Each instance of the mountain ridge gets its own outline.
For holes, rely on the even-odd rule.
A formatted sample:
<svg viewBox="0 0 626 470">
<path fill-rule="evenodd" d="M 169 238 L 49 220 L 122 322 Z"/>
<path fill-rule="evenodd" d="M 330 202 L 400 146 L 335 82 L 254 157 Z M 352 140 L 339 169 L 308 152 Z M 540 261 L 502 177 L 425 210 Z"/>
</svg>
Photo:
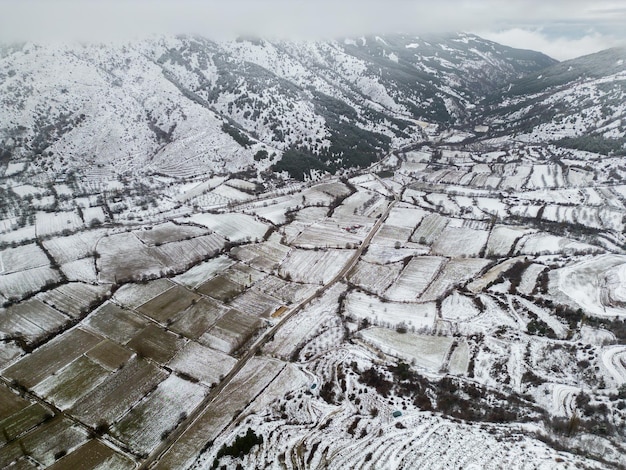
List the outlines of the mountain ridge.
<svg viewBox="0 0 626 470">
<path fill-rule="evenodd" d="M 1 79 L 3 106 L 9 110 L 0 124 L 0 139 L 4 153 L 19 158 L 37 158 L 38 164 L 50 171 L 76 171 L 85 166 L 109 174 L 151 171 L 175 176 L 249 169 L 265 172 L 278 162 L 285 151 L 296 149 L 316 159 L 324 170 L 334 172 L 342 168 L 370 164 L 387 151 L 421 138 L 428 123 L 437 126 L 464 122 L 479 97 L 516 77 L 555 61 L 542 54 L 512 49 L 471 35 L 459 34 L 434 40 L 402 35 L 368 37 L 325 42 L 272 42 L 264 40 L 238 40 L 220 43 L 195 36 L 165 37 L 122 45 L 43 46 L 30 43 L 4 53 Z"/>
</svg>

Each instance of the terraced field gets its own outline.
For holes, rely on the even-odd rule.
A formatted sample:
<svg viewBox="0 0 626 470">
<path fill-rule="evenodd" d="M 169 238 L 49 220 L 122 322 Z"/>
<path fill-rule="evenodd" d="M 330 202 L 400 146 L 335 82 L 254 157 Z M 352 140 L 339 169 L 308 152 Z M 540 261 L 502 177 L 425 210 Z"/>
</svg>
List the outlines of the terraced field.
<svg viewBox="0 0 626 470">
<path fill-rule="evenodd" d="M 626 213 L 624 193 L 601 178 L 579 179 L 575 190 L 566 187 L 573 175 L 539 159 L 547 149 L 518 153 L 464 151 L 453 161 L 430 162 L 436 150 L 424 147 L 416 154 L 399 152 L 380 161 L 385 177 L 366 171 L 349 179 L 312 182 L 253 197 L 251 183 L 198 182 L 171 191 L 184 207 L 137 225 L 125 216 L 85 231 L 67 212 L 58 216 L 76 233 L 57 233 L 55 217 L 39 217 L 37 224 L 48 227 L 45 240 L 24 239 L 23 245 L 0 249 L 0 428 L 0 465 L 10 468 L 75 468 L 83 462 L 96 468 L 249 468 L 498 468 L 603 468 L 626 465 L 623 432 L 626 416 L 624 237 L 620 216 Z M 252 431 L 259 441 L 247 454 L 233 457 L 219 452 Z M 198 205 L 201 198 L 215 200 L 210 213 Z"/>
</svg>

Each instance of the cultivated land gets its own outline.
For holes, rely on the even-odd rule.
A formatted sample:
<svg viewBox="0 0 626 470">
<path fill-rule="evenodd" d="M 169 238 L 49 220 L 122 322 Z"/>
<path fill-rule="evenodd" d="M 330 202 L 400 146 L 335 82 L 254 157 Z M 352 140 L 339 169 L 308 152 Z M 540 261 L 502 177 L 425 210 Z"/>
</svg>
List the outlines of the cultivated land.
<svg viewBox="0 0 626 470">
<path fill-rule="evenodd" d="M 428 163 L 429 147 L 421 147 L 425 162 L 417 170 L 408 164 L 411 155 L 400 152 L 381 163 L 389 175 L 381 179 L 372 172 L 339 181 L 295 187 L 287 200 L 300 201 L 300 206 L 266 199 L 260 210 L 229 208 L 218 214 L 205 212 L 141 227 L 112 225 L 55 236 L 53 223 L 43 244 L 30 241 L 3 250 L 0 290 L 7 293 L 0 320 L 4 341 L 2 358 L 3 436 L 0 453 L 4 463 L 31 461 L 60 468 L 83 459 L 111 469 L 138 466 L 210 468 L 219 448 L 250 427 L 265 440 L 242 464 L 252 466 L 275 453 L 274 467 L 321 464 L 331 453 L 320 454 L 318 429 L 325 426 L 339 443 L 371 435 L 362 450 L 351 452 L 350 463 L 367 457 L 376 466 L 391 456 L 403 465 L 413 464 L 434 434 L 421 431 L 428 422 L 439 430 L 493 449 L 492 454 L 467 456 L 467 463 L 490 465 L 519 451 L 505 443 L 516 436 L 555 464 L 596 466 L 593 460 L 561 453 L 535 439 L 536 435 L 566 439 L 570 448 L 618 464 L 624 415 L 626 297 L 622 288 L 626 259 L 618 247 L 625 241 L 614 217 L 596 216 L 588 231 L 564 211 L 522 212 L 519 199 L 558 204 L 571 193 L 565 180 L 529 150 L 521 157 L 534 175 L 558 175 L 553 179 L 525 176 L 513 200 L 507 191 L 475 189 L 473 173 L 498 175 L 498 167 L 477 151 L 449 162 L 457 181 L 448 194 L 440 181 L 451 176 Z M 81 259 L 95 271 L 91 281 L 71 282 L 61 268 Z M 593 200 L 609 197 L 614 211 L 626 211 L 623 196 L 600 180 Z M 449 416 L 481 420 L 487 433 L 450 425 Z M 184 262 L 174 261 L 162 248 L 185 250 Z M 499 403 L 514 394 L 516 402 L 496 417 Z M 571 427 L 576 419 L 576 434 L 559 434 L 558 422 Z M 54 442 L 43 441 L 51 425 L 60 427 Z M 447 459 L 462 452 L 461 444 L 448 444 Z M 373 208 L 373 180 L 384 194 Z M 300 454 L 289 449 L 293 438 L 305 443 Z M 344 455 L 326 461 L 332 469 L 347 461 Z M 316 194 L 327 194 L 312 207 L 302 206 Z M 602 430 L 602 453 L 590 437 Z M 269 214 L 274 206 L 273 221 L 256 219 L 254 213 Z M 48 274 L 40 281 L 30 273 L 44 269 Z M 483 208 L 478 212 L 458 209 L 467 205 Z M 470 395 L 478 399 L 469 408 L 464 399 Z M 436 188 L 438 198 L 429 197 L 430 188 Z M 591 194 L 594 186 L 579 188 Z"/>
<path fill-rule="evenodd" d="M 533 105 L 512 94 L 498 104 L 509 119 L 492 123 L 498 131 L 481 140 L 476 132 L 409 119 L 409 107 L 422 103 L 431 114 L 461 117 L 475 97 L 450 88 L 448 77 L 432 96 L 419 94 L 399 104 L 371 74 L 384 61 L 399 64 L 399 55 L 378 53 L 384 38 L 373 38 L 377 66 L 369 68 L 348 52 L 367 45 L 365 37 L 358 43 L 305 45 L 237 42 L 222 45 L 214 57 L 203 56 L 198 42 L 169 39 L 159 45 L 162 57 L 134 48 L 120 65 L 135 75 L 97 74 L 78 59 L 106 54 L 104 50 L 72 55 L 72 67 L 111 92 L 107 106 L 134 110 L 132 124 L 113 129 L 107 155 L 133 153 L 126 164 L 92 161 L 84 175 L 67 170 L 62 160 L 80 139 L 97 147 L 95 121 L 73 128 L 62 118 L 51 128 L 34 119 L 35 137 L 17 136 L 11 148 L 32 149 L 34 157 L 0 155 L 0 468 L 196 469 L 227 468 L 624 468 L 626 464 L 626 194 L 623 145 L 600 153 L 559 145 L 555 138 L 577 138 L 581 115 L 533 127 L 524 118 Z M 306 141 L 325 164 L 304 173 L 301 182 L 269 169 L 295 145 Z M 587 110 L 584 118 L 607 127 L 596 131 L 618 136 L 624 126 L 611 118 L 624 106 L 621 97 L 613 108 Z M 288 82 L 299 53 L 324 74 Z M 227 57 L 245 57 L 246 82 L 230 87 Z M 437 63 L 449 70 L 444 47 L 418 66 L 421 74 Z M 273 125 L 265 106 L 257 113 L 256 100 L 280 109 L 286 126 Z M 592 95 L 619 94 L 610 82 L 593 82 Z M 154 93 L 168 103 L 153 113 L 135 105 L 150 106 Z M 44 135 L 59 133 L 57 146 L 37 147 Z M 255 130 L 247 134 L 225 118 L 227 112 Z M 375 148 L 357 171 L 349 160 Z M 11 113 L 27 108 L 31 102 L 16 95 Z M 547 93 L 533 97 L 550 107 L 559 96 Z M 482 84 L 481 62 L 470 49 L 473 68 Z M 390 148 L 358 146 L 376 137 Z M 405 52 L 432 46 L 421 42 L 402 45 Z M 138 95 L 115 94 L 129 81 Z M 576 99 L 549 108 L 556 117 Z M 282 75 L 280 83 L 270 80 L 265 66 Z M 346 129 L 346 114 L 364 126 Z M 311 92 L 309 80 L 334 97 Z M 138 157 L 146 146 L 154 150 L 146 162 Z M 255 444 L 239 453 L 238 448 L 252 436 Z M 454 41 L 466 45 L 477 40 L 461 35 Z M 148 132 L 138 124 L 148 112 Z M 182 89 L 186 104 L 174 106 Z M 212 96 L 212 79 L 222 88 Z M 44 53 L 32 47 L 30 58 Z M 206 174 L 208 164 L 220 174 Z M 393 73 L 406 74 L 400 63 Z"/>
</svg>

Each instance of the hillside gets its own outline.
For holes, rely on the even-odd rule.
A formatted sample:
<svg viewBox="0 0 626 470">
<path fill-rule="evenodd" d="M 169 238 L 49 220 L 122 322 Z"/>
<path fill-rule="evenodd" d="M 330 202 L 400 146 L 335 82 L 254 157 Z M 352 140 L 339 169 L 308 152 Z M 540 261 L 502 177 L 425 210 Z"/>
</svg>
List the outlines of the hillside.
<svg viewBox="0 0 626 470">
<path fill-rule="evenodd" d="M 4 161 L 29 160 L 53 174 L 76 171 L 94 176 L 160 173 L 177 177 L 201 174 L 222 174 L 249 169 L 266 170 L 281 159 L 289 148 L 309 157 L 303 159 L 289 152 L 277 170 L 285 169 L 300 179 L 312 168 L 334 172 L 340 168 L 369 165 L 388 150 L 421 139 L 424 122 L 448 126 L 463 122 L 470 114 L 474 102 L 509 81 L 554 63 L 541 54 L 504 47 L 474 36 L 462 35 L 430 39 L 397 35 L 312 43 L 272 42 L 261 39 L 242 39 L 230 42 L 215 42 L 196 37 L 169 37 L 121 45 L 52 45 L 30 44 L 3 48 L 0 57 L 0 93 L 3 111 L 0 121 L 0 151 Z"/>
<path fill-rule="evenodd" d="M 556 64 L 540 71 L 530 73 L 525 77 L 512 83 L 502 91 L 491 95 L 485 102 L 484 113 L 479 119 L 492 126 L 490 135 L 494 136 L 515 134 L 520 140 L 536 142 L 553 142 L 572 148 L 605 154 L 626 155 L 626 128 L 623 121 L 626 116 L 626 48 L 616 48 Z"/>
</svg>

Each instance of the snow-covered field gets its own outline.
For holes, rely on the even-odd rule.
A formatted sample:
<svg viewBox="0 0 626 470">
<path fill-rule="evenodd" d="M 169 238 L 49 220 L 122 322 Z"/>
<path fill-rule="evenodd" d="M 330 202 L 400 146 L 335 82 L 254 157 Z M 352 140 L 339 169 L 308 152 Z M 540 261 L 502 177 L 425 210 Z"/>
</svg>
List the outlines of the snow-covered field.
<svg viewBox="0 0 626 470">
<path fill-rule="evenodd" d="M 593 257 L 555 271 L 557 289 L 562 292 L 587 311 L 597 316 L 617 316 L 622 317 L 626 316 L 626 308 L 623 304 L 624 277 L 626 257 L 615 255 L 603 255 L 597 257 Z"/>
<path fill-rule="evenodd" d="M 429 330 L 433 328 L 436 314 L 435 303 L 407 303 L 383 302 L 378 298 L 365 293 L 356 291 L 348 294 L 344 302 L 345 315 L 353 318 L 358 321 L 367 320 L 369 324 L 378 325 L 383 325 L 393 328 L 400 326 L 404 326 L 408 329 L 413 331 L 418 330 Z"/>
<path fill-rule="evenodd" d="M 239 242 L 248 240 L 255 240 L 259 241 L 263 238 L 269 227 L 249 215 L 234 213 L 228 214 L 196 214 L 184 220 L 202 225 L 216 232 L 231 242 Z"/>
<path fill-rule="evenodd" d="M 385 296 L 391 300 L 400 301 L 409 301 L 418 299 L 436 277 L 446 262 L 446 259 L 441 257 L 427 257 L 420 256 L 411 259 L 402 272 L 396 281 L 386 292 Z"/>
<path fill-rule="evenodd" d="M 315 43 L 242 38 L 215 43 L 198 37 L 167 37 L 119 46 L 19 45 L 3 49 L 0 95 L 6 98 L 0 153 L 0 424 L 0 468 L 131 468 L 143 465 L 160 444 L 168 447 L 155 468 L 622 468 L 625 461 L 626 307 L 626 191 L 622 149 L 624 126 L 623 63 L 603 64 L 615 73 L 599 80 L 583 74 L 565 86 L 547 88 L 538 78 L 534 107 L 514 83 L 475 130 L 424 121 L 447 113 L 461 123 L 472 117 L 481 87 L 496 89 L 540 57 L 524 60 L 468 34 L 442 42 L 404 36 L 366 37 Z M 301 182 L 270 171 L 292 148 L 305 149 L 330 170 L 305 172 Z M 250 429 L 264 439 L 243 456 L 218 456 L 218 452 Z M 584 137 L 591 128 L 597 138 L 583 141 L 603 154 L 561 147 L 563 137 Z M 350 146 L 366 158 L 379 159 L 369 168 L 342 168 L 353 157 Z M 420 73 L 420 87 L 401 78 L 413 69 Z M 538 125 L 525 117 L 538 109 Z M 360 153 L 374 139 L 371 156 Z M 182 435 L 167 439 L 179 425 Z M 540 122 L 554 111 L 554 122 Z"/>
</svg>

